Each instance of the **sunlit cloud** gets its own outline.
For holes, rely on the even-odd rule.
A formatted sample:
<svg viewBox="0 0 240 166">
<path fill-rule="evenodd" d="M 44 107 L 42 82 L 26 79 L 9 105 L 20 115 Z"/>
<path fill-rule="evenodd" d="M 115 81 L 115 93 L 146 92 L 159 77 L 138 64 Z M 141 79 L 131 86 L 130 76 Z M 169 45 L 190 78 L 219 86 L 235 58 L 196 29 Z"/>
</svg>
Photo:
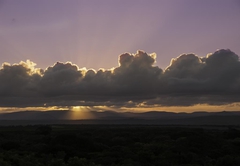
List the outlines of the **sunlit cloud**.
<svg viewBox="0 0 240 166">
<path fill-rule="evenodd" d="M 6 111 L 8 110 L 4 108 L 35 108 L 44 110 L 65 108 L 77 112 L 83 112 L 91 110 L 106 111 L 110 110 L 121 111 L 127 108 L 130 110 L 148 110 L 150 109 L 179 110 L 184 107 L 189 107 L 186 110 L 210 109 L 208 110 L 223 109 L 237 109 L 238 105 L 230 107 L 231 104 L 240 102 L 240 64 L 238 55 L 227 49 L 221 49 L 209 54 L 204 57 L 200 57 L 194 54 L 183 54 L 178 57 L 171 60 L 170 64 L 166 69 L 162 69 L 156 66 L 156 53 L 147 53 L 143 51 L 138 51 L 135 53 L 125 53 L 118 56 L 119 66 L 108 69 L 101 69 L 97 70 L 80 67 L 71 62 L 58 62 L 44 69 L 37 68 L 35 63 L 29 60 L 11 64 L 4 62 L 0 71 L 0 106 Z"/>
<path fill-rule="evenodd" d="M 209 112 L 230 111 L 239 111 L 240 107 L 240 102 L 236 102 L 238 103 L 234 103 L 222 105 L 216 105 L 202 104 L 198 104 L 191 106 L 165 106 L 157 105 L 137 107 L 121 107 L 120 110 L 122 112 L 142 112 L 155 111 L 159 111 L 176 112 L 176 113 L 183 112 L 189 113 L 196 112 L 200 112 L 204 111 Z"/>
<path fill-rule="evenodd" d="M 6 113 L 20 111 L 43 111 L 58 110 L 68 110 L 68 107 L 63 107 L 54 106 L 50 107 L 0 107 L 0 113 Z"/>
</svg>

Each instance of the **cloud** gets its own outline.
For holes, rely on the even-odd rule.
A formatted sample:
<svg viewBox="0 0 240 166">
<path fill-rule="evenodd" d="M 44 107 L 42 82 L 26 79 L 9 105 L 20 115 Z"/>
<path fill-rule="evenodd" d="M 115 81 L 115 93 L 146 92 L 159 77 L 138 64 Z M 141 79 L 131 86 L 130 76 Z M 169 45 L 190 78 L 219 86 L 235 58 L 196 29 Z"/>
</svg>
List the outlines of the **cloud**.
<svg viewBox="0 0 240 166">
<path fill-rule="evenodd" d="M 51 96 L 72 95 L 76 93 L 77 87 L 81 80 L 83 76 L 83 71 L 82 71 L 75 65 L 69 62 L 65 63 L 57 62 L 52 66 L 47 68 L 44 72 L 44 73 L 39 82 L 39 87 L 41 90 L 40 92 L 45 96 Z"/>
<path fill-rule="evenodd" d="M 178 93 L 176 92 L 186 93 L 194 95 L 198 95 L 202 94 L 209 95 L 224 94 L 222 93 L 231 94 L 237 92 L 239 88 L 239 84 L 237 83 L 239 78 L 240 64 L 238 59 L 238 55 L 231 51 L 222 49 L 210 54 L 205 57 L 199 57 L 194 54 L 184 54 L 175 59 L 172 60 L 170 65 L 165 71 L 164 76 L 168 83 L 169 87 L 167 91 L 168 93 L 171 88 L 172 92 Z"/>
<path fill-rule="evenodd" d="M 147 54 L 146 52 L 142 51 L 138 51 L 137 53 L 132 55 L 128 53 L 122 54 L 119 58 L 119 62 L 120 66 L 114 69 L 113 76 L 114 85 L 116 86 L 117 93 L 121 93 L 123 95 L 128 95 L 147 94 L 151 94 L 156 93 L 156 88 L 158 85 L 159 78 L 160 78 L 162 74 L 162 70 L 153 64 L 156 62 L 156 55 L 155 53 L 151 54 Z"/>
<path fill-rule="evenodd" d="M 176 58 L 172 59 L 169 66 L 163 70 L 155 65 L 156 57 L 155 53 L 149 54 L 143 51 L 138 51 L 134 54 L 126 53 L 119 55 L 119 66 L 108 70 L 102 69 L 97 70 L 81 68 L 70 62 L 63 63 L 58 62 L 44 70 L 34 67 L 37 65 L 29 60 L 12 65 L 7 63 L 3 63 L 0 73 L 0 106 L 9 107 L 50 106 L 75 106 L 79 105 L 86 106 L 91 106 L 102 105 L 112 107 L 128 107 L 151 106 L 155 105 L 160 106 L 189 106 L 197 104 L 206 104 L 219 105 L 236 102 L 240 102 L 240 64 L 238 55 L 228 49 L 221 49 L 202 58 L 195 54 L 183 54 Z"/>
<path fill-rule="evenodd" d="M 208 80 L 211 89 L 217 92 L 221 91 L 225 91 L 227 93 L 232 93 L 237 92 L 238 94 L 239 84 L 240 86 L 239 82 L 240 72 L 239 74 L 240 68 L 239 57 L 233 52 L 229 50 L 219 50 L 212 54 L 208 54 L 205 60 L 206 66 L 205 70 L 204 68 L 205 77 L 207 77 L 209 81 Z"/>
<path fill-rule="evenodd" d="M 25 62 L 21 61 L 19 64 L 15 64 L 11 65 L 7 63 L 3 63 L 2 65 L 2 69 L 0 71 L 0 95 L 1 97 L 14 96 L 27 96 L 38 95 L 37 89 L 38 89 L 37 85 L 38 83 L 41 79 L 41 75 L 43 71 L 40 69 L 36 69 L 35 66 L 36 64 L 28 60 Z"/>
<path fill-rule="evenodd" d="M 172 58 L 170 65 L 166 68 L 165 73 L 165 74 L 167 77 L 180 78 L 178 79 L 185 78 L 197 78 L 199 73 L 198 73 L 205 65 L 202 60 L 201 58 L 194 54 L 183 54 L 178 57 L 173 59 Z"/>
</svg>

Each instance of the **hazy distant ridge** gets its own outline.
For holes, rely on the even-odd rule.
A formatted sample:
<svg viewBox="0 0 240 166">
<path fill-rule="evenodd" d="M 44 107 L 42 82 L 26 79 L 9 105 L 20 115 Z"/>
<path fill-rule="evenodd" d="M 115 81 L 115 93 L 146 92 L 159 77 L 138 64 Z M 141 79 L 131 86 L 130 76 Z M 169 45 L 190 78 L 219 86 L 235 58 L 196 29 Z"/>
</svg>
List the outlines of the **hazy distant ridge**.
<svg viewBox="0 0 240 166">
<path fill-rule="evenodd" d="M 77 122 L 82 123 L 92 123 L 96 124 L 101 123 L 105 123 L 130 124 L 134 123 L 135 124 L 168 124 L 179 125 L 177 124 L 184 125 L 240 125 L 240 111 L 230 112 L 231 111 L 213 112 L 201 112 L 185 113 L 163 112 L 153 111 L 141 113 L 125 112 L 121 113 L 112 111 L 106 111 L 102 112 L 90 111 L 91 115 L 93 115 L 94 119 L 85 120 L 81 119 L 73 121 Z M 61 111 L 51 110 L 53 111 L 26 111 L 7 113 L 0 114 L 1 125 L 2 124 L 7 121 L 38 121 L 42 123 L 66 123 L 62 121 L 68 121 L 68 123 L 72 123 L 69 115 L 73 114 L 75 112 L 69 110 Z"/>
</svg>

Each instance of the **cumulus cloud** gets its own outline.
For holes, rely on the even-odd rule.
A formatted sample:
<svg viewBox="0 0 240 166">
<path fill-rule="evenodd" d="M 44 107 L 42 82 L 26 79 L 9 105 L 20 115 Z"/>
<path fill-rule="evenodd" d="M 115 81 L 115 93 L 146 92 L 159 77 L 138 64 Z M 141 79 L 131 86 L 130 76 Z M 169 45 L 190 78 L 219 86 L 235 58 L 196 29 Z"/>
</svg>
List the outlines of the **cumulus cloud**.
<svg viewBox="0 0 240 166">
<path fill-rule="evenodd" d="M 120 66 L 114 69 L 113 76 L 114 85 L 116 86 L 117 93 L 121 93 L 123 95 L 127 94 L 129 95 L 144 94 L 148 94 L 157 93 L 156 89 L 158 85 L 158 81 L 162 73 L 162 69 L 161 69 L 156 66 L 154 66 L 154 64 L 156 60 L 156 55 L 155 53 L 151 54 L 147 54 L 147 53 L 143 51 L 139 51 L 135 54 L 131 54 L 127 53 L 120 55 L 119 60 L 119 62 Z"/>
<path fill-rule="evenodd" d="M 77 89 L 76 88 L 79 83 L 81 80 L 83 75 L 81 70 L 75 65 L 69 62 L 65 63 L 57 62 L 52 66 L 47 68 L 44 72 L 44 73 L 39 82 L 39 87 L 41 90 L 40 92 L 44 94 L 42 95 L 49 96 L 68 95 L 74 94 L 75 93 Z"/>
<path fill-rule="evenodd" d="M 41 75 L 43 71 L 43 70 L 35 68 L 36 64 L 28 60 L 25 62 L 21 61 L 19 64 L 15 64 L 11 65 L 7 63 L 3 63 L 2 65 L 2 69 L 0 71 L 0 96 L 4 97 L 9 96 L 22 96 L 24 93 L 24 96 L 35 95 L 37 95 L 38 92 L 37 87 L 38 82 L 41 80 Z"/>
<path fill-rule="evenodd" d="M 236 102 L 240 102 L 240 64 L 238 55 L 228 49 L 221 49 L 202 58 L 195 54 L 183 54 L 176 58 L 172 59 L 169 66 L 163 70 L 155 65 L 156 57 L 155 53 L 149 54 L 143 51 L 137 51 L 135 54 L 125 53 L 118 57 L 119 66 L 108 70 L 102 69 L 97 70 L 81 68 L 76 65 L 69 62 L 64 63 L 58 62 L 44 70 L 34 67 L 37 65 L 29 60 L 12 65 L 7 63 L 3 63 L 0 73 L 0 106 L 9 107 L 13 106 L 17 107 L 38 106 L 73 106 L 82 105 L 87 106 L 102 105 L 114 107 L 132 107 L 142 105 L 151 106 L 151 105 L 174 106 L 188 106 L 196 104 L 216 104 L 216 105 Z"/>
<path fill-rule="evenodd" d="M 170 65 L 166 68 L 165 73 L 166 76 L 167 74 L 167 77 L 172 77 L 181 79 L 184 78 L 197 78 L 199 73 L 198 72 L 203 68 L 205 64 L 203 62 L 201 58 L 194 54 L 183 54 L 178 57 L 173 59 L 172 58 Z"/>
</svg>

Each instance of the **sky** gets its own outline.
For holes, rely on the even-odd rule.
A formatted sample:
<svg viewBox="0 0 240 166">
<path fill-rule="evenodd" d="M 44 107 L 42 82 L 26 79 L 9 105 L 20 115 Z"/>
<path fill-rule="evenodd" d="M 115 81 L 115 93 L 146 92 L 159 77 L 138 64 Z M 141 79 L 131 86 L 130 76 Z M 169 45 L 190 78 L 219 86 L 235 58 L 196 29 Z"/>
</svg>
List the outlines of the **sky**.
<svg viewBox="0 0 240 166">
<path fill-rule="evenodd" d="M 76 109 L 85 107 L 87 109 L 136 111 L 145 110 L 196 111 L 203 110 L 214 111 L 222 109 L 233 110 L 239 110 L 239 65 L 238 56 L 240 52 L 240 0 L 102 0 L 23 0 L 19 1 L 13 0 L 0 0 L 0 61 L 3 65 L 0 72 L 0 105 L 3 110 L 26 108 L 55 109 L 70 107 Z"/>
</svg>

